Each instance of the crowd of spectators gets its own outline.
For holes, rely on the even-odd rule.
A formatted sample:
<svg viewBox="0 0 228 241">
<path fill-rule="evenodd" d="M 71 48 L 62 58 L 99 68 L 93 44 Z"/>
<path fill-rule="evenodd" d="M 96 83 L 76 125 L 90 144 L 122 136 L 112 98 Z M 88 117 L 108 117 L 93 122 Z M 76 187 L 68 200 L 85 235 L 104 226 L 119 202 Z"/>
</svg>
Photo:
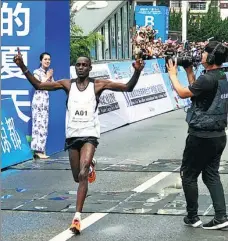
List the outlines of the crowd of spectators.
<svg viewBox="0 0 228 241">
<path fill-rule="evenodd" d="M 167 41 L 163 42 L 161 38 L 156 38 L 157 31 L 152 29 L 150 26 L 144 26 L 146 27 L 141 27 L 137 29 L 135 34 L 132 39 L 133 49 L 133 58 L 136 59 L 139 55 L 145 60 L 153 59 L 158 58 L 163 58 L 167 56 L 181 56 L 187 52 L 189 53 L 190 52 L 193 56 L 196 55 L 200 55 L 204 49 L 205 45 L 209 42 L 208 41 L 200 42 L 187 42 L 183 43 L 177 39 L 178 40 L 172 40 L 170 37 Z M 227 42 L 224 43 L 228 46 Z"/>
</svg>

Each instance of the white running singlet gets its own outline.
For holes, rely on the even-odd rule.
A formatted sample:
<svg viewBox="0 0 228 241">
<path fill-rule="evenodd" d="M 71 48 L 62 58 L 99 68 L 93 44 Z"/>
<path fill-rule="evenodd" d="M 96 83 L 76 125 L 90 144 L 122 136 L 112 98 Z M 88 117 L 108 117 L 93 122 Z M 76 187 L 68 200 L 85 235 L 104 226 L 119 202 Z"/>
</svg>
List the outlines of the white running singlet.
<svg viewBox="0 0 228 241">
<path fill-rule="evenodd" d="M 78 88 L 75 81 L 71 81 L 71 86 L 68 98 L 66 116 L 66 138 L 79 137 L 93 137 L 100 138 L 100 123 L 98 117 L 98 109 L 97 105 L 98 105 L 96 98 L 95 91 L 94 80 L 89 78 L 89 83 L 85 90 L 81 91 Z"/>
</svg>

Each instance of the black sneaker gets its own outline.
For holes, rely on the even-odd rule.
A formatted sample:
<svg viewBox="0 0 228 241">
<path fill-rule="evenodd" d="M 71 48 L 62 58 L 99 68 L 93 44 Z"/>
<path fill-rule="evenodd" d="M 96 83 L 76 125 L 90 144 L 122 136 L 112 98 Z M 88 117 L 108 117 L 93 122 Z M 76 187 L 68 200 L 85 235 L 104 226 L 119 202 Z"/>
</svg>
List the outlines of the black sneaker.
<svg viewBox="0 0 228 241">
<path fill-rule="evenodd" d="M 219 220 L 215 218 L 210 221 L 209 223 L 205 224 L 201 227 L 203 227 L 203 229 L 212 230 L 216 230 L 226 228 L 228 227 L 228 218 L 226 217 L 222 218 L 224 219 Z"/>
<path fill-rule="evenodd" d="M 187 216 L 186 217 L 185 215 L 184 220 L 185 225 L 190 226 L 196 228 L 200 226 L 201 226 L 202 222 L 198 216 L 195 216 L 191 218 Z"/>
</svg>

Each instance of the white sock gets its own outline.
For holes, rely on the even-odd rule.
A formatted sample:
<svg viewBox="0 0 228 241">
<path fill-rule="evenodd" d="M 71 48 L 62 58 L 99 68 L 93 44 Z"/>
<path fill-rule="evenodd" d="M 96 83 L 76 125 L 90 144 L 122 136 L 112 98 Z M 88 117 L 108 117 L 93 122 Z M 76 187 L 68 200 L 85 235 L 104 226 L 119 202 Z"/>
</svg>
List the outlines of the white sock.
<svg viewBox="0 0 228 241">
<path fill-rule="evenodd" d="M 80 212 L 76 212 L 74 218 L 75 219 L 76 219 L 80 221 L 81 219 L 81 213 Z"/>
</svg>

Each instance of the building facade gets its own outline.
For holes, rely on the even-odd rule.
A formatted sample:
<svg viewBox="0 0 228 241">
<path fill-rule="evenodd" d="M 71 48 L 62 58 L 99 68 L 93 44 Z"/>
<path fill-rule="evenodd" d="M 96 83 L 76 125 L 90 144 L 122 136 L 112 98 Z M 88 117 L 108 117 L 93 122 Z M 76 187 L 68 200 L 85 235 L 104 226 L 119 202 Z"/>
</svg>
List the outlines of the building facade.
<svg viewBox="0 0 228 241">
<path fill-rule="evenodd" d="M 197 14 L 201 13 L 202 14 L 206 14 L 208 10 L 210 3 L 213 4 L 214 4 L 214 6 L 219 8 L 221 18 L 224 19 L 228 17 L 228 2 L 227 0 L 223 1 L 205 0 L 189 0 L 188 2 L 188 6 L 191 12 L 191 13 L 195 13 Z M 175 1 L 170 1 L 170 7 L 171 9 L 175 9 L 177 11 L 181 11 L 182 1 L 183 0 L 173 0 Z"/>
<path fill-rule="evenodd" d="M 131 46 L 130 37 L 130 10 L 129 5 L 126 1 L 126 3 L 118 9 L 104 22 L 94 31 L 104 36 L 104 41 L 98 41 L 92 53 L 92 57 L 96 60 L 111 60 L 130 59 L 130 44 Z"/>
<path fill-rule="evenodd" d="M 81 1 L 77 1 L 78 5 L 77 4 L 78 10 L 74 17 L 74 23 L 79 26 L 83 29 L 85 35 L 87 35 L 91 32 L 96 32 L 103 35 L 104 41 L 97 41 L 95 48 L 91 50 L 91 56 L 94 61 L 101 61 L 129 59 L 131 55 L 131 43 L 130 28 L 131 22 L 130 20 L 131 10 L 130 1 L 101 1 L 107 3 L 102 6 L 91 6 L 88 8 L 88 3 Z M 79 2 L 83 2 L 80 5 Z"/>
</svg>

